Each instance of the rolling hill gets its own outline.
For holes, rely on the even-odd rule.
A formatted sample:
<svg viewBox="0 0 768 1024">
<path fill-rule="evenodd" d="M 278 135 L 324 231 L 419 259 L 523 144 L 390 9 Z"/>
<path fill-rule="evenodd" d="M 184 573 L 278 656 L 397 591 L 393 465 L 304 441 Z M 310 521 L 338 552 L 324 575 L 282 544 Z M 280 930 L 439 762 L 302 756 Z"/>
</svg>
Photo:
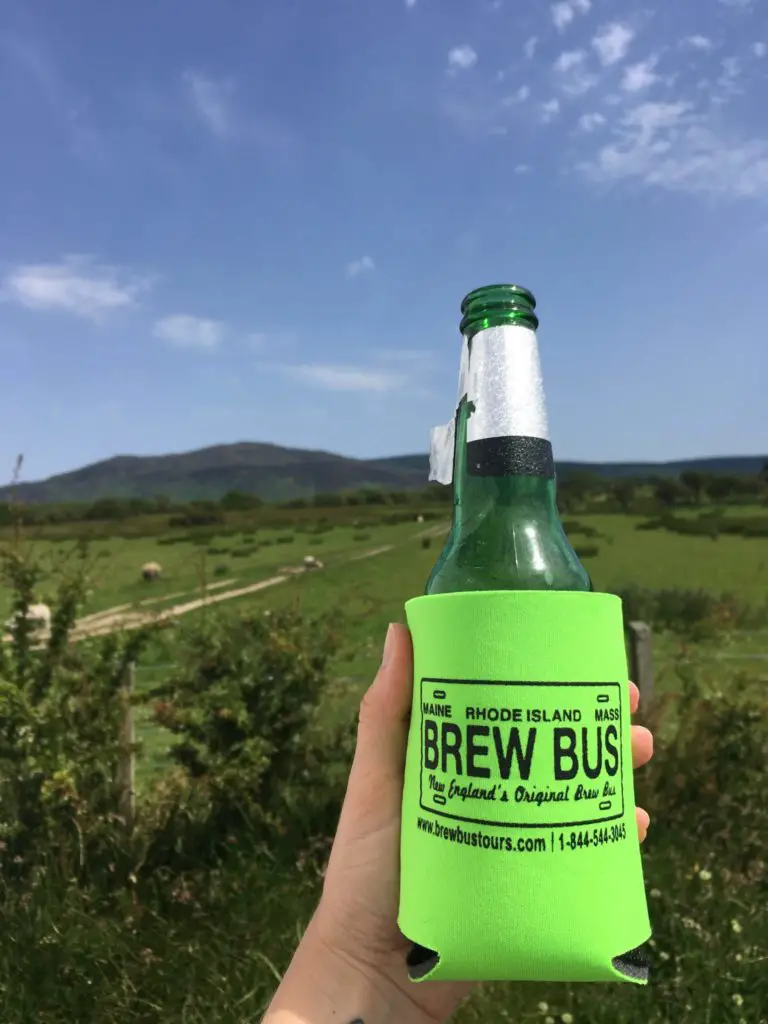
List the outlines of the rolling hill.
<svg viewBox="0 0 768 1024">
<path fill-rule="evenodd" d="M 188 452 L 154 456 L 121 455 L 37 482 L 21 482 L 15 489 L 16 499 L 33 503 L 87 502 L 106 497 L 151 497 L 162 493 L 175 500 L 218 498 L 232 489 L 256 494 L 268 501 L 279 501 L 326 492 L 373 486 L 391 489 L 410 489 L 425 486 L 428 474 L 428 455 L 418 454 L 368 460 L 350 458 L 328 452 L 286 448 L 271 444 L 245 442 L 215 446 Z M 559 462 L 558 476 L 563 480 L 575 472 L 588 472 L 609 478 L 676 475 L 687 469 L 726 474 L 757 474 L 768 461 L 768 456 L 717 457 L 661 463 L 607 463 Z M 9 500 L 11 488 L 0 489 L 0 500 Z"/>
</svg>

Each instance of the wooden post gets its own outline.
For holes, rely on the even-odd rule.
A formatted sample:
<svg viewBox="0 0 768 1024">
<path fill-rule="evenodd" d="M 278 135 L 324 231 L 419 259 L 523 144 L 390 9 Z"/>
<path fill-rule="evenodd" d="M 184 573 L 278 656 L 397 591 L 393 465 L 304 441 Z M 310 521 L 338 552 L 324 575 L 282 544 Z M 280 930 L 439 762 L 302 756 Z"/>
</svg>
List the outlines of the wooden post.
<svg viewBox="0 0 768 1024">
<path fill-rule="evenodd" d="M 639 689 L 642 703 L 647 705 L 653 697 L 654 683 L 652 637 L 652 630 L 649 624 L 638 621 L 628 623 L 629 645 L 629 658 L 630 678 L 635 682 Z"/>
<path fill-rule="evenodd" d="M 129 663 L 126 668 L 123 690 L 123 713 L 120 726 L 118 760 L 116 778 L 119 812 L 125 824 L 125 829 L 129 835 L 133 830 L 135 817 L 135 745 L 132 705 L 135 677 L 135 664 Z"/>
</svg>

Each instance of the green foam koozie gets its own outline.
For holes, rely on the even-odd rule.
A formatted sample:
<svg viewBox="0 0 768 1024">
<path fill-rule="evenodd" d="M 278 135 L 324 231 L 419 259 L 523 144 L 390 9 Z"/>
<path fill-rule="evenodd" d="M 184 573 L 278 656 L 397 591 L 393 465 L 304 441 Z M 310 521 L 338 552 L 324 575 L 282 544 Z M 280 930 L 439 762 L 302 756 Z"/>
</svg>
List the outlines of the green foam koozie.
<svg viewBox="0 0 768 1024">
<path fill-rule="evenodd" d="M 414 645 L 414 691 L 403 797 L 399 928 L 410 941 L 436 953 L 432 967 L 419 980 L 647 981 L 648 970 L 637 948 L 651 936 L 634 807 L 628 678 L 620 599 L 608 594 L 560 592 L 474 592 L 418 597 L 405 605 Z"/>
</svg>

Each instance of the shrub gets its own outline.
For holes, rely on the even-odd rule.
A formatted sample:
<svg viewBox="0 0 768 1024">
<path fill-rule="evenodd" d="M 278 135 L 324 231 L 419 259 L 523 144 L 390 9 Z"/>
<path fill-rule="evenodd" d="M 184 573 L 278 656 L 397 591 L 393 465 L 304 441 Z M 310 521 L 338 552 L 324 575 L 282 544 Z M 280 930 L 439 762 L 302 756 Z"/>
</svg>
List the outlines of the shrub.
<svg viewBox="0 0 768 1024">
<path fill-rule="evenodd" d="M 588 524 L 584 524 L 576 520 L 565 520 L 562 524 L 565 531 L 569 536 L 580 535 L 590 539 L 601 538 L 601 533 L 594 527 Z"/>
<path fill-rule="evenodd" d="M 42 866 L 54 850 L 59 870 L 80 881 L 108 871 L 108 863 L 118 859 L 122 836 L 119 826 L 119 796 L 114 783 L 120 751 L 119 728 L 123 713 L 123 687 L 128 665 L 139 657 L 151 634 L 147 629 L 72 644 L 71 636 L 87 590 L 88 550 L 82 545 L 78 560 L 59 575 L 18 550 L 4 551 L 0 560 L 1 581 L 11 590 L 15 619 L 9 644 L 0 646 L 0 878 L 24 877 Z M 26 615 L 37 591 L 44 583 L 54 592 L 50 636 L 41 643 Z"/>
<path fill-rule="evenodd" d="M 371 538 L 371 534 L 368 532 L 358 532 L 353 534 L 352 539 L 358 542 L 369 540 Z"/>
<path fill-rule="evenodd" d="M 429 549 L 432 544 L 432 537 L 423 537 L 421 540 L 421 549 Z"/>
<path fill-rule="evenodd" d="M 295 542 L 295 537 L 292 533 L 288 535 L 284 535 L 277 538 L 276 539 L 275 543 L 279 545 L 291 544 Z"/>
<path fill-rule="evenodd" d="M 575 552 L 579 558 L 588 558 L 597 556 L 599 553 L 599 546 L 595 545 L 584 545 L 582 546 L 575 546 Z"/>
<path fill-rule="evenodd" d="M 145 871 L 163 866 L 178 870 L 226 854 L 229 835 L 247 830 L 250 843 L 267 843 L 272 852 L 288 847 L 295 854 L 314 833 L 327 829 L 337 810 L 338 791 L 329 786 L 328 766 L 344 748 L 345 735 L 318 738 L 312 731 L 313 718 L 328 686 L 328 662 L 338 643 L 325 620 L 308 620 L 291 611 L 211 619 L 209 623 L 184 633 L 180 667 L 167 681 L 152 691 L 156 720 L 177 738 L 169 753 L 183 775 L 170 812 L 145 859 Z"/>
<path fill-rule="evenodd" d="M 213 570 L 213 576 L 218 577 L 224 576 L 228 574 L 230 570 L 228 565 L 222 563 L 215 566 Z"/>
</svg>

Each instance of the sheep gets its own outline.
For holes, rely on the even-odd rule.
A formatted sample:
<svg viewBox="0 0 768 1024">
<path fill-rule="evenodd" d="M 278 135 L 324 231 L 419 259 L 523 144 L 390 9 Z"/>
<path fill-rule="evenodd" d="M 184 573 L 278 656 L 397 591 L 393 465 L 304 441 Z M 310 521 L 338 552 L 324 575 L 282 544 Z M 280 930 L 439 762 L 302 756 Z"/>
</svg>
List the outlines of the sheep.
<svg viewBox="0 0 768 1024">
<path fill-rule="evenodd" d="M 325 567 L 322 562 L 314 556 L 310 555 L 304 557 L 304 569 L 308 571 L 316 569 L 321 569 Z"/>
<path fill-rule="evenodd" d="M 149 582 L 159 579 L 162 572 L 161 566 L 155 562 L 149 562 L 144 565 L 141 571 L 144 581 Z"/>
<path fill-rule="evenodd" d="M 50 631 L 51 625 L 51 611 L 48 605 L 41 603 L 28 606 L 25 617 L 32 627 L 34 631 Z M 18 612 L 10 617 L 5 624 L 5 628 L 9 630 L 14 628 L 17 622 Z"/>
</svg>

